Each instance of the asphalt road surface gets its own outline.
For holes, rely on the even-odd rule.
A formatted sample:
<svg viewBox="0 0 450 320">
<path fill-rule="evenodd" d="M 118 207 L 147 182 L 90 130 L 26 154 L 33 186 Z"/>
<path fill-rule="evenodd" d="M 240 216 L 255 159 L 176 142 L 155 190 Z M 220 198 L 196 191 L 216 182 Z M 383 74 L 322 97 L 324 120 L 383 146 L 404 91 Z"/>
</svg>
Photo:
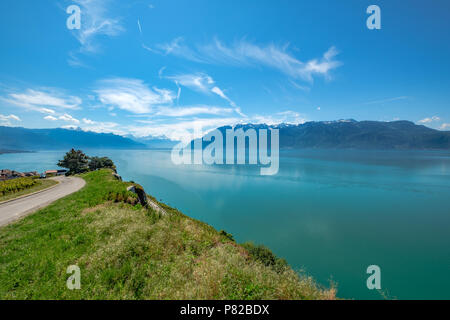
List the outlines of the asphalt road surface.
<svg viewBox="0 0 450 320">
<path fill-rule="evenodd" d="M 51 179 L 53 179 L 60 182 L 57 185 L 48 189 L 16 199 L 0 204 L 0 226 L 4 226 L 43 207 L 44 207 L 57 200 L 79 190 L 85 185 L 85 181 L 83 179 L 76 177 L 70 177 L 60 176 Z"/>
</svg>

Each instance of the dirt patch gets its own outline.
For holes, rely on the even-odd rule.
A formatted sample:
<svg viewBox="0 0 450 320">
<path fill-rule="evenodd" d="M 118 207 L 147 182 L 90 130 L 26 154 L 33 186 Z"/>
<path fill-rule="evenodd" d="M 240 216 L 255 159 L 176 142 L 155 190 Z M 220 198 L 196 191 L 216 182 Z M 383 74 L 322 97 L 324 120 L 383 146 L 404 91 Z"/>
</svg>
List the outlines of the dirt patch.
<svg viewBox="0 0 450 320">
<path fill-rule="evenodd" d="M 109 201 L 102 204 L 98 205 L 97 206 L 84 209 L 81 213 L 83 216 L 90 213 L 100 212 L 101 210 L 111 206 L 112 204 L 113 203 Z"/>
</svg>

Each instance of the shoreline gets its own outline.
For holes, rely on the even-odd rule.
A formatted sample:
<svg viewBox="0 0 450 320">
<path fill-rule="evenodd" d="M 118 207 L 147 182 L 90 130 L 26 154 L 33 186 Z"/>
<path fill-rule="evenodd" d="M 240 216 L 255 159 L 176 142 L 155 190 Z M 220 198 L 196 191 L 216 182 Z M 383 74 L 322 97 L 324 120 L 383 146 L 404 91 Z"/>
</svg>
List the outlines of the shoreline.
<svg viewBox="0 0 450 320">
<path fill-rule="evenodd" d="M 36 153 L 36 151 L 19 150 L 0 149 L 0 155 L 3 154 L 12 154 L 29 153 Z"/>
</svg>

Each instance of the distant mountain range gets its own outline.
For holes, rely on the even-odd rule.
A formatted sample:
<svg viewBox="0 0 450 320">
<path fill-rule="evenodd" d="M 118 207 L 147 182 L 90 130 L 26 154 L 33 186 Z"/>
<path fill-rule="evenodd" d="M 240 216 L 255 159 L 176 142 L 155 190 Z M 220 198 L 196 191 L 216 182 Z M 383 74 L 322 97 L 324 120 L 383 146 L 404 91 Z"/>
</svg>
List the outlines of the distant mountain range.
<svg viewBox="0 0 450 320">
<path fill-rule="evenodd" d="M 246 130 L 250 128 L 260 129 L 279 128 L 280 149 L 297 149 L 312 148 L 335 149 L 399 149 L 403 150 L 450 149 L 450 131 L 439 131 L 407 121 L 380 122 L 376 121 L 357 121 L 351 120 L 308 122 L 299 125 L 283 124 L 272 126 L 261 124 L 247 124 L 234 126 Z M 8 127 L 0 126 L 0 150 L 8 151 L 17 150 L 27 151 L 50 150 L 56 150 L 73 148 L 135 149 L 158 148 L 171 148 L 178 142 L 167 139 L 151 137 L 137 138 L 130 136 L 124 137 L 113 134 L 86 132 L 79 129 L 29 129 L 18 127 Z M 229 126 L 218 128 L 224 133 Z"/>
<path fill-rule="evenodd" d="M 20 150 L 16 150 L 4 149 L 0 149 L 0 154 L 15 153 L 28 153 L 28 151 Z"/>
<path fill-rule="evenodd" d="M 450 149 L 450 132 L 432 129 L 421 125 L 417 125 L 409 121 L 394 121 L 390 122 L 368 121 L 356 121 L 351 119 L 347 120 L 312 122 L 307 122 L 299 125 L 283 124 L 273 126 L 248 124 L 235 126 L 235 128 L 243 128 L 244 131 L 250 128 L 260 129 L 269 128 L 279 129 L 280 149 L 301 149 L 312 148 L 335 149 L 377 149 L 381 150 L 386 149 L 412 150 L 443 149 Z M 230 126 L 218 128 L 223 132 Z"/>
<path fill-rule="evenodd" d="M 74 148 L 93 148 L 116 149 L 132 149 L 147 148 L 144 144 L 132 140 L 118 135 L 102 133 L 86 132 L 81 130 L 67 129 L 29 129 L 18 127 L 8 127 L 0 126 L 0 149 L 37 151 L 40 150 L 56 150 Z"/>
<path fill-rule="evenodd" d="M 135 137 L 131 135 L 127 135 L 129 136 L 124 136 L 132 140 L 145 145 L 149 148 L 156 149 L 170 149 L 172 148 L 180 142 L 178 141 L 174 141 L 167 138 L 155 137 L 151 136 L 143 137 Z"/>
</svg>

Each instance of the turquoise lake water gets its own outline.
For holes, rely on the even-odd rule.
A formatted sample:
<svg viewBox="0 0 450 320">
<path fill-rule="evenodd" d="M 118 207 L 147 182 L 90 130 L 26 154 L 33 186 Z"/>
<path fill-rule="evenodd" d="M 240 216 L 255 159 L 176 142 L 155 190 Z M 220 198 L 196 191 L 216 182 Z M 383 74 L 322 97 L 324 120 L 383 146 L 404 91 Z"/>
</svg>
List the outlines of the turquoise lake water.
<svg viewBox="0 0 450 320">
<path fill-rule="evenodd" d="M 116 164 L 120 175 L 126 180 L 133 180 L 143 185 L 148 193 L 190 216 L 233 234 L 237 242 L 252 241 L 266 245 L 279 256 L 283 257 L 296 269 L 302 269 L 326 286 L 331 281 L 337 283 L 339 297 L 361 299 L 381 299 L 383 294 L 389 298 L 410 299 L 450 299 L 450 152 L 445 152 L 290 151 L 281 153 L 279 174 L 272 176 L 259 176 L 259 168 L 248 166 L 176 166 L 170 161 L 170 151 L 144 150 L 121 151 L 113 150 L 85 150 L 88 155 L 109 156 Z M 36 153 L 0 155 L 0 169 L 7 168 L 21 171 L 53 169 L 65 152 L 50 151 Z M 366 282 L 368 265 L 380 265 L 382 293 L 367 289 Z"/>
</svg>

